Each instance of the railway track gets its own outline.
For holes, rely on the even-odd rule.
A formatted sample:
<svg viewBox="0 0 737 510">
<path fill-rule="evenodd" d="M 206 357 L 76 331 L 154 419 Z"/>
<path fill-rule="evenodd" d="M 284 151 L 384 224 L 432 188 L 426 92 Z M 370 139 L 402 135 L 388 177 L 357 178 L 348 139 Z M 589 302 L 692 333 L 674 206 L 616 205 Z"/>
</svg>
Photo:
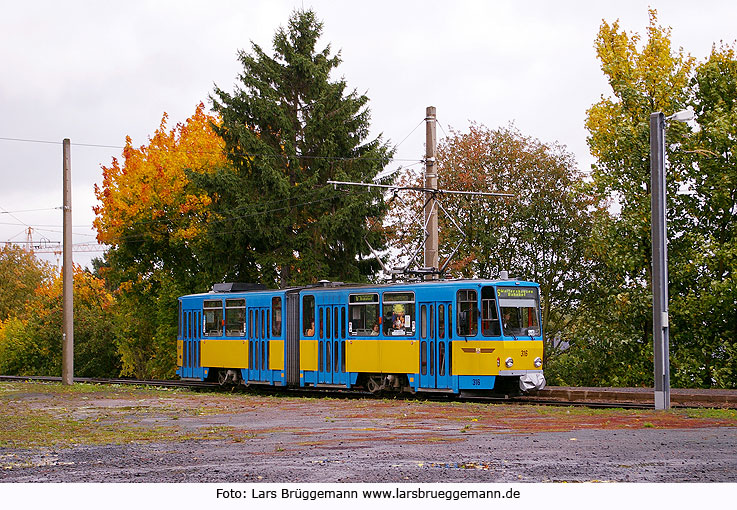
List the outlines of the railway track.
<svg viewBox="0 0 737 510">
<path fill-rule="evenodd" d="M 538 405 L 576 406 L 598 408 L 654 409 L 654 394 L 651 388 L 605 388 L 549 387 L 532 395 L 516 396 L 499 395 L 495 396 L 460 394 L 460 400 L 466 401 L 490 403 L 508 403 Z M 675 408 L 696 408 L 700 407 L 737 408 L 737 390 L 699 389 L 671 389 L 671 406 Z M 187 380 L 151 380 L 88 378 L 73 378 L 76 383 L 147 386 L 153 387 L 219 390 L 218 383 Z M 374 395 L 366 391 L 325 389 L 308 389 L 306 390 L 288 390 L 289 394 L 306 396 L 333 395 L 338 394 L 348 398 L 366 398 Z M 0 376 L 0 381 L 22 381 L 61 382 L 61 377 L 45 376 Z M 454 397 L 444 394 L 424 393 L 420 395 L 403 394 L 398 398 L 424 398 L 430 400 L 447 400 Z M 255 391 L 269 393 L 285 393 L 282 388 L 259 385 L 247 387 L 237 387 L 248 391 Z"/>
</svg>

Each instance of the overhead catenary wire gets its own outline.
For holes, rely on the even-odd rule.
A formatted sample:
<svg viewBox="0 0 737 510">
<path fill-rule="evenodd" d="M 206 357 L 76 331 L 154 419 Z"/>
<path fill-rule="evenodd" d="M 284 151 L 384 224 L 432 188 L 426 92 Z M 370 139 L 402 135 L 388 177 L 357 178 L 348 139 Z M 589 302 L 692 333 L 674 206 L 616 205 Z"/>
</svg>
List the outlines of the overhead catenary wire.
<svg viewBox="0 0 737 510">
<path fill-rule="evenodd" d="M 312 200 L 308 200 L 282 207 L 269 207 L 261 211 L 254 211 L 247 214 L 235 215 L 220 215 L 206 219 L 198 218 L 189 218 L 188 224 L 198 224 L 206 227 L 210 225 L 214 225 L 247 218 L 272 214 L 283 211 L 316 204 L 322 202 L 334 200 L 336 196 L 330 196 Z M 123 242 L 134 243 L 139 242 L 143 242 L 151 236 L 145 233 L 139 234 L 125 234 L 117 236 L 113 236 L 110 240 L 110 244 L 119 244 Z M 158 219 L 146 220 L 131 222 L 128 224 L 128 228 L 132 228 L 153 223 L 168 224 L 174 224 L 171 218 L 162 218 Z M 238 232 L 249 232 L 240 228 L 238 229 L 217 230 L 212 233 L 217 235 L 228 234 Z M 325 185 L 308 193 L 308 196 L 317 194 L 332 186 Z M 293 199 L 286 198 L 276 201 L 272 201 L 265 203 L 274 205 L 287 202 Z M 367 191 L 343 191 L 344 193 L 353 194 L 371 194 Z M 6 242 L 6 244 L 16 244 L 18 243 Z M 85 234 L 92 236 L 93 234 Z"/>
<path fill-rule="evenodd" d="M 242 152 L 231 152 L 231 154 L 245 157 L 314 160 L 339 161 L 345 162 L 358 161 L 364 161 L 409 162 L 410 164 L 397 169 L 409 168 L 422 164 L 422 160 L 415 158 L 379 158 L 363 156 L 347 157 L 275 154 L 266 154 Z M 263 211 L 251 212 L 245 215 L 220 215 L 216 218 L 209 218 L 205 223 L 211 224 L 235 220 L 263 214 L 270 214 L 296 207 L 301 207 L 333 199 L 331 197 L 309 201 L 284 207 L 268 208 Z M 15 225 L 21 225 L 38 231 L 42 230 L 53 233 L 59 233 L 59 231 L 34 227 L 12 214 L 15 213 L 36 212 L 62 209 L 62 206 L 14 211 L 0 210 L 0 214 L 7 214 L 19 222 Z M 1 136 L 0 141 L 56 145 L 63 145 L 63 141 Z M 162 150 L 168 152 L 183 152 L 189 154 L 215 154 L 221 151 L 197 151 L 141 146 L 141 149 L 150 152 Z M 131 145 L 115 145 L 95 143 L 82 143 L 78 142 L 70 145 L 78 147 L 100 148 L 124 150 Z M 424 122 L 423 118 L 393 149 L 395 150 L 405 142 L 417 129 Z M 138 225 L 146 223 L 171 222 L 169 218 L 135 221 L 131 225 Z M 267 202 L 261 205 L 273 204 L 274 205 L 292 199 L 288 198 L 282 200 Z M 93 229 L 92 225 L 85 225 L 73 227 Z M 79 232 L 74 235 L 95 236 L 92 234 Z M 312 193 L 318 193 L 323 188 L 319 188 Z M 48 227 L 55 227 L 58 225 L 41 225 Z M 0 222 L 0 224 L 14 225 L 11 223 Z M 8 241 L 2 241 L 6 244 L 13 244 Z M 43 242 L 51 242 L 47 239 Z"/>
<path fill-rule="evenodd" d="M 230 151 L 229 154 L 242 157 L 252 157 L 280 159 L 293 159 L 314 160 L 337 161 L 382 161 L 386 159 L 388 161 L 416 161 L 416 158 L 387 158 L 360 156 L 346 157 L 297 154 L 292 155 L 288 154 L 275 154 L 248 152 Z M 197 151 L 181 149 L 161 148 L 147 146 L 143 146 L 146 151 L 153 152 L 161 151 L 171 153 L 199 154 L 203 155 L 212 154 L 220 154 L 222 151 Z M 50 144 L 61 145 L 62 142 L 48 140 L 16 138 L 10 137 L 0 137 L 0 141 L 23 142 L 27 143 Z M 80 143 L 71 143 L 72 147 L 106 148 L 110 149 L 123 150 L 128 146 L 99 144 L 91 143 Z M 134 149 L 138 150 L 135 146 Z"/>
<path fill-rule="evenodd" d="M 0 214 L 9 214 L 18 213 L 35 212 L 53 210 L 59 210 L 63 209 L 62 205 L 57 207 L 44 208 L 32 209 L 18 210 L 12 211 L 8 211 L 4 210 L 0 211 Z"/>
</svg>

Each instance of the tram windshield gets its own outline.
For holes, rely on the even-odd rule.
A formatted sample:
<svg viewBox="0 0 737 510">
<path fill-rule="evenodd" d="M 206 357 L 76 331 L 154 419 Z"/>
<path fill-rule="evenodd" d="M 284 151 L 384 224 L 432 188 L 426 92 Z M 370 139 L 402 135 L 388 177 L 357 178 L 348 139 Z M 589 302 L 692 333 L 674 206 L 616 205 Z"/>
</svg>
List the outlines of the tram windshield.
<svg viewBox="0 0 737 510">
<path fill-rule="evenodd" d="M 499 287 L 497 291 L 503 331 L 503 335 L 516 337 L 523 336 L 539 336 L 541 332 L 539 321 L 539 301 L 538 290 L 533 287 Z"/>
</svg>

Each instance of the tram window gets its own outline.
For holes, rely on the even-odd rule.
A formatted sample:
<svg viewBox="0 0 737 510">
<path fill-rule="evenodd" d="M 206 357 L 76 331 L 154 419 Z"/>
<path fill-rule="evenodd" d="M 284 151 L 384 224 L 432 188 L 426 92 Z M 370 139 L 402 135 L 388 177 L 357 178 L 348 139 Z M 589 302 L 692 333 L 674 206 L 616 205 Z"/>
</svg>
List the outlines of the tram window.
<svg viewBox="0 0 737 510">
<path fill-rule="evenodd" d="M 269 343 L 265 342 L 261 344 L 261 364 L 260 366 L 262 370 L 263 370 L 267 368 L 266 363 L 266 349 L 268 344 Z"/>
<path fill-rule="evenodd" d="M 349 298 L 349 307 L 350 321 L 348 325 L 348 331 L 351 336 L 375 336 L 379 334 L 379 326 L 380 322 L 379 313 L 379 295 L 374 292 L 369 294 L 352 294 Z"/>
<path fill-rule="evenodd" d="M 325 333 L 327 339 L 331 338 L 331 312 L 330 308 L 326 308 L 325 311 Z"/>
<path fill-rule="evenodd" d="M 280 337 L 282 334 L 282 310 L 281 297 L 273 297 L 272 300 L 272 319 L 271 317 L 272 335 L 274 337 Z"/>
<path fill-rule="evenodd" d="M 319 331 L 319 338 L 323 339 L 324 335 L 324 316 L 323 309 L 319 309 L 318 311 Z"/>
<path fill-rule="evenodd" d="M 420 331 L 420 335 L 423 339 L 427 338 L 427 309 L 425 305 L 421 305 L 420 320 L 421 324 Z"/>
<path fill-rule="evenodd" d="M 203 303 L 203 313 L 205 317 L 204 326 L 204 336 L 222 336 L 223 332 L 223 307 L 221 300 L 205 300 Z"/>
<path fill-rule="evenodd" d="M 478 319 L 477 296 L 476 290 L 459 290 L 457 294 L 457 327 L 459 336 L 476 336 L 478 329 Z"/>
<path fill-rule="evenodd" d="M 326 355 L 325 362 L 326 371 L 329 373 L 331 372 L 331 343 L 332 342 L 329 341 L 325 342 Z"/>
<path fill-rule="evenodd" d="M 516 337 L 521 336 L 538 336 L 542 332 L 538 321 L 539 311 L 539 296 L 537 288 L 527 287 L 498 287 L 497 293 L 504 335 Z"/>
<path fill-rule="evenodd" d="M 445 376 L 445 342 L 439 342 L 438 347 L 438 376 Z"/>
<path fill-rule="evenodd" d="M 183 330 L 182 326 L 183 322 L 182 308 L 182 304 L 180 300 L 178 303 L 178 330 L 177 334 L 180 339 L 183 335 Z"/>
<path fill-rule="evenodd" d="M 448 304 L 448 324 L 447 328 L 448 334 L 448 339 L 452 339 L 453 335 L 453 331 L 452 320 L 453 320 L 452 305 Z"/>
<path fill-rule="evenodd" d="M 333 353 L 334 355 L 334 372 L 340 372 L 339 361 L 339 343 L 335 341 Z"/>
<path fill-rule="evenodd" d="M 263 340 L 266 336 L 267 324 L 265 318 L 265 312 L 263 309 L 261 312 L 261 322 L 260 320 L 261 330 L 260 329 L 261 334 L 260 336 Z"/>
<path fill-rule="evenodd" d="M 427 375 L 427 341 L 422 341 L 420 345 L 421 369 L 421 375 Z"/>
<path fill-rule="evenodd" d="M 530 303 L 523 303 L 522 300 L 504 300 L 500 299 L 500 304 L 504 334 L 516 337 L 519 336 L 537 336 L 541 333 L 538 321 L 538 312 L 537 303 L 533 300 L 528 300 Z"/>
<path fill-rule="evenodd" d="M 226 331 L 226 336 L 245 336 L 246 303 L 245 299 L 226 299 L 225 316 Z"/>
<path fill-rule="evenodd" d="M 481 321 L 482 333 L 485 336 L 500 336 L 501 333 L 499 319 L 497 311 L 495 294 L 494 293 L 494 288 L 489 286 L 482 288 L 481 295 L 481 309 L 482 317 Z"/>
<path fill-rule="evenodd" d="M 438 306 L 438 339 L 445 339 L 445 308 L 442 304 Z M 443 375 L 445 374 L 440 374 Z"/>
<path fill-rule="evenodd" d="M 430 304 L 429 309 L 429 328 L 430 330 L 429 335 L 431 339 L 434 338 L 435 333 L 434 322 L 434 306 Z"/>
<path fill-rule="evenodd" d="M 253 310 L 249 310 L 248 330 L 250 338 L 254 338 L 253 316 Z"/>
<path fill-rule="evenodd" d="M 303 331 L 306 336 L 314 336 L 315 332 L 315 297 L 311 295 L 303 296 L 302 308 L 303 318 Z"/>
<path fill-rule="evenodd" d="M 435 361 L 434 352 L 434 342 L 430 342 L 428 343 L 429 351 L 429 362 L 430 368 L 429 372 L 431 376 L 435 376 L 435 368 L 434 359 Z"/>
<path fill-rule="evenodd" d="M 333 324 L 334 332 L 334 336 L 337 340 L 339 337 L 339 309 L 338 307 L 334 307 L 333 311 L 334 311 L 333 315 L 334 317 Z"/>
<path fill-rule="evenodd" d="M 449 343 L 449 347 L 447 352 L 447 356 L 448 362 L 447 360 L 448 370 L 448 375 L 453 375 L 452 359 L 453 351 L 452 347 L 452 343 Z M 451 330 L 449 327 L 449 334 Z"/>
<path fill-rule="evenodd" d="M 340 308 L 340 312 L 341 332 L 341 336 L 344 340 L 346 337 L 346 309 L 344 306 Z"/>
<path fill-rule="evenodd" d="M 415 297 L 413 292 L 385 292 L 383 295 L 383 310 L 384 334 L 388 336 L 401 336 L 414 334 L 415 330 Z"/>
</svg>

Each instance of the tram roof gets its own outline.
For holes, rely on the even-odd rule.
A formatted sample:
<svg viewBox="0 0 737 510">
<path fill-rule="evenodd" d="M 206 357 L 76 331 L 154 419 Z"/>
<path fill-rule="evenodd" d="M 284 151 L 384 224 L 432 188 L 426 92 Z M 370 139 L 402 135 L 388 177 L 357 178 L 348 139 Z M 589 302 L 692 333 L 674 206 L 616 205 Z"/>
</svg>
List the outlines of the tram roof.
<svg viewBox="0 0 737 510">
<path fill-rule="evenodd" d="M 290 287 L 283 289 L 253 288 L 246 290 L 242 290 L 237 286 L 232 286 L 230 291 L 214 290 L 204 293 L 193 294 L 181 297 L 202 297 L 225 296 L 234 296 L 260 294 L 282 294 L 305 291 L 316 292 L 347 290 L 369 290 L 374 289 L 378 291 L 388 289 L 408 289 L 421 286 L 446 287 L 459 287 L 465 285 L 480 285 L 507 286 L 511 285 L 528 286 L 539 286 L 535 282 L 513 279 L 443 279 L 437 280 L 394 281 L 381 283 L 349 283 L 325 281 L 310 285 Z"/>
</svg>

